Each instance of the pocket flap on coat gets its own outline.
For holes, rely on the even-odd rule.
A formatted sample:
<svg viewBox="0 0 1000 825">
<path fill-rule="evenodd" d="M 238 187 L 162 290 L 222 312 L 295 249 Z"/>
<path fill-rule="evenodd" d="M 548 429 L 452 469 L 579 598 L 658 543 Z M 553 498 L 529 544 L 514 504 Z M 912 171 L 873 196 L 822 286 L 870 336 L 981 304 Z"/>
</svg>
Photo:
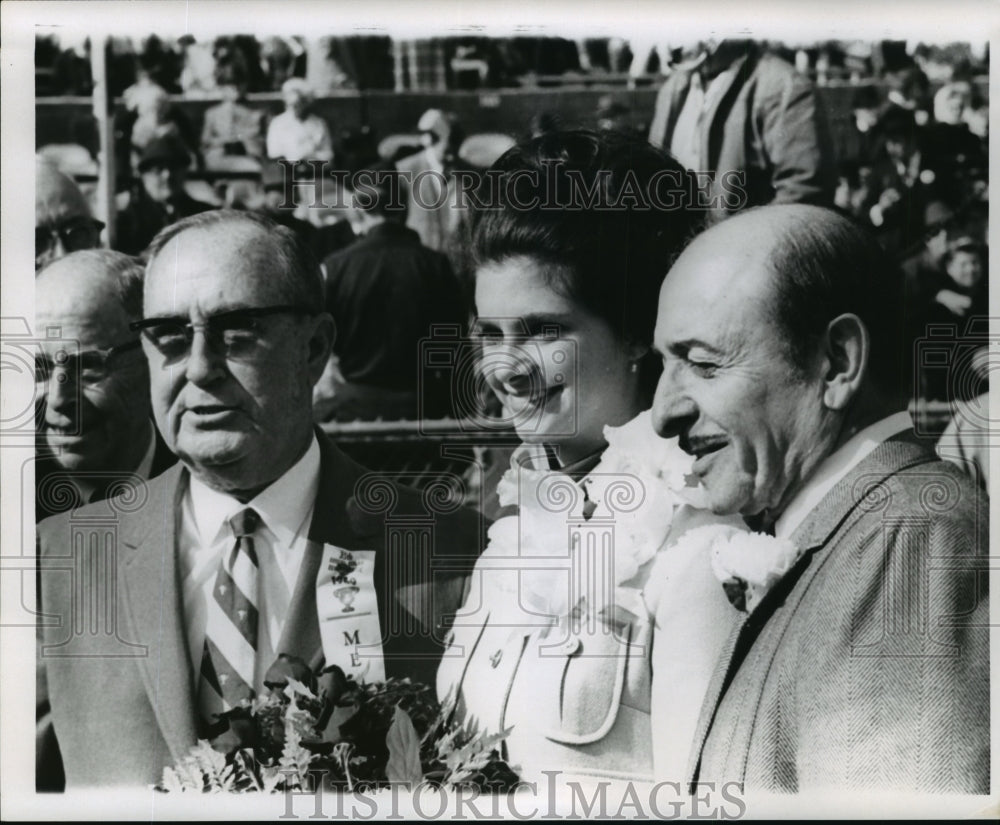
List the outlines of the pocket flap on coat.
<svg viewBox="0 0 1000 825">
<path fill-rule="evenodd" d="M 544 733 L 551 740 L 568 744 L 585 744 L 598 741 L 610 731 L 616 720 L 621 703 L 625 683 L 626 669 L 630 657 L 632 628 L 626 624 L 621 635 L 607 631 L 576 638 L 579 643 L 568 647 L 560 689 L 561 725 Z"/>
</svg>

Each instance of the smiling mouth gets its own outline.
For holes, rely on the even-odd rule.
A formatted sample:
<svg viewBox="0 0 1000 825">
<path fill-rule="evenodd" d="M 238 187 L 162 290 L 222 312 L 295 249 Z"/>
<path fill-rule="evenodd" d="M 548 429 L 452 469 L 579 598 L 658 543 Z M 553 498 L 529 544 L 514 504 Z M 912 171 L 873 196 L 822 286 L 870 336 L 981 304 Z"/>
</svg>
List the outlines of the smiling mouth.
<svg viewBox="0 0 1000 825">
<path fill-rule="evenodd" d="M 62 440 L 80 440 L 88 434 L 77 425 L 65 427 L 47 424 L 45 426 L 47 434 L 54 436 Z"/>
<path fill-rule="evenodd" d="M 680 445 L 681 449 L 686 453 L 694 457 L 696 461 L 704 458 L 722 449 L 727 445 L 727 441 L 714 441 L 708 442 L 700 441 L 692 442 L 681 438 Z"/>
</svg>

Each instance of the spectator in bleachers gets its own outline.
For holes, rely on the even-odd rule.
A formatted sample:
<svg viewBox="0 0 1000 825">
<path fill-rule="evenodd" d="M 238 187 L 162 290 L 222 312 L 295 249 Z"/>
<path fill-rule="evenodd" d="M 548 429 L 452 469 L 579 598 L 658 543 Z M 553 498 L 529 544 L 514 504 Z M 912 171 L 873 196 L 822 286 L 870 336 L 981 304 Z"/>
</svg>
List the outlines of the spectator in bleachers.
<svg viewBox="0 0 1000 825">
<path fill-rule="evenodd" d="M 419 234 L 422 243 L 429 248 L 447 253 L 455 242 L 461 216 L 455 207 L 455 187 L 451 173 L 457 161 L 458 152 L 465 135 L 453 114 L 436 109 L 431 109 L 423 113 L 418 123 L 424 150 L 397 161 L 397 167 L 404 175 L 407 192 L 408 226 Z"/>
<path fill-rule="evenodd" d="M 430 337 L 434 324 L 452 324 L 460 329 L 466 324 L 468 312 L 463 302 L 461 290 L 446 256 L 424 246 L 416 232 L 405 226 L 406 207 L 397 172 L 383 169 L 360 172 L 352 198 L 352 223 L 360 238 L 347 248 L 326 258 L 324 262 L 327 278 L 327 309 L 335 319 L 337 331 L 333 350 L 340 376 L 325 383 L 316 396 L 317 417 L 343 420 L 416 418 L 420 407 L 417 391 L 423 392 L 423 413 L 431 418 L 446 415 L 449 405 L 449 384 L 438 385 L 420 371 L 420 340 Z"/>
<path fill-rule="evenodd" d="M 100 245 L 100 233 L 105 224 L 93 218 L 89 203 L 75 182 L 49 162 L 38 160 L 36 166 L 35 199 L 36 223 L 35 266 L 36 272 L 49 263 L 65 256 L 74 251 L 95 248 Z"/>
<path fill-rule="evenodd" d="M 313 100 L 312 88 L 302 78 L 290 78 L 282 84 L 282 93 L 286 110 L 271 121 L 267 134 L 267 156 L 272 159 L 286 159 L 291 161 L 310 160 L 333 160 L 333 151 L 330 131 L 324 119 L 310 111 Z"/>
<path fill-rule="evenodd" d="M 148 145 L 156 139 L 171 137 L 181 142 L 200 163 L 200 151 L 190 122 L 180 108 L 173 106 L 166 91 L 153 83 L 145 82 L 132 87 L 126 97 L 126 105 L 133 111 L 135 118 L 131 125 L 130 139 L 132 152 L 132 169 L 137 168 L 139 159 Z"/>
<path fill-rule="evenodd" d="M 912 112 L 900 107 L 894 106 L 885 111 L 877 127 L 884 144 L 884 157 L 873 166 L 872 181 L 864 207 L 868 221 L 875 230 L 884 248 L 892 255 L 905 254 L 920 244 L 924 231 L 923 217 L 925 208 L 930 201 L 937 198 L 940 186 L 934 171 L 927 167 L 921 148 L 921 136 Z"/>
<path fill-rule="evenodd" d="M 882 147 L 877 135 L 876 127 L 881 114 L 886 105 L 881 99 L 879 94 L 874 86 L 866 85 L 856 89 L 852 97 L 852 106 L 857 144 L 857 150 L 856 155 L 860 164 L 869 165 L 877 159 L 878 153 Z"/>
<path fill-rule="evenodd" d="M 132 188 L 128 205 L 118 213 L 116 247 L 127 254 L 137 255 L 142 252 L 160 229 L 182 218 L 212 209 L 212 205 L 196 200 L 189 195 L 185 188 L 191 157 L 182 142 L 173 134 L 151 140 L 143 151 L 138 163 L 140 182 Z"/>
<path fill-rule="evenodd" d="M 684 65 L 670 75 L 658 93 L 649 139 L 654 146 L 670 151 L 687 169 L 714 174 L 710 189 L 716 218 L 736 209 L 770 203 L 805 203 L 832 205 L 835 183 L 831 139 L 811 82 L 778 57 L 762 51 L 753 41 L 702 41 L 686 50 Z M 734 189 L 732 173 L 743 173 L 745 199 L 725 196 Z"/>
<path fill-rule="evenodd" d="M 245 105 L 246 86 L 244 80 L 232 65 L 224 65 L 217 68 L 216 79 L 222 102 L 205 110 L 201 141 L 207 169 L 228 169 L 233 157 L 250 158 L 260 158 L 264 157 L 265 113 Z"/>
<path fill-rule="evenodd" d="M 189 98 L 203 97 L 214 94 L 217 90 L 216 65 L 211 45 L 207 43 L 198 43 L 192 35 L 188 34 L 179 39 L 179 44 L 182 50 L 183 58 L 183 66 L 179 79 L 179 83 L 185 96 Z"/>
<path fill-rule="evenodd" d="M 890 107 L 897 107 L 911 113 L 917 126 L 922 126 L 928 123 L 931 117 L 932 101 L 930 85 L 927 75 L 915 65 L 908 65 L 886 72 L 884 79 L 887 89 L 887 101 Z"/>
<path fill-rule="evenodd" d="M 923 313 L 929 301 L 933 299 L 944 269 L 944 261 L 949 249 L 948 234 L 955 224 L 955 212 L 942 200 L 931 200 L 924 209 L 923 222 L 924 227 L 923 244 L 917 252 L 903 261 L 902 266 L 907 282 L 907 301 L 909 305 Z"/>
<path fill-rule="evenodd" d="M 933 301 L 930 314 L 931 322 L 960 322 L 970 317 L 986 316 L 988 309 L 986 283 L 984 277 L 984 250 L 978 242 L 966 234 L 950 241 L 942 262 L 944 277 L 939 278 L 937 291 L 933 293 Z"/>
</svg>

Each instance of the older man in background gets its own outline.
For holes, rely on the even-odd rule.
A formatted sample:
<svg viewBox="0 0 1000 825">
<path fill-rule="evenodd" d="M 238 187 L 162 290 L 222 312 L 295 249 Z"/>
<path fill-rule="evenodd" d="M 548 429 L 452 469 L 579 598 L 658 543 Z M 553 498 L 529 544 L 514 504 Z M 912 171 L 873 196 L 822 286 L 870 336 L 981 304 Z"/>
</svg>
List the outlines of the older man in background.
<svg viewBox="0 0 1000 825">
<path fill-rule="evenodd" d="M 100 234 L 105 225 L 94 218 L 90 206 L 81 190 L 73 180 L 61 172 L 50 162 L 40 159 L 36 163 L 35 199 L 36 217 L 35 273 L 47 264 L 77 250 L 92 249 L 100 246 Z"/>
<path fill-rule="evenodd" d="M 45 267 L 36 278 L 36 325 L 43 340 L 35 363 L 36 385 L 41 403 L 38 424 L 40 451 L 36 464 L 36 520 L 105 497 L 118 481 L 130 477 L 148 480 L 176 461 L 154 429 L 149 399 L 149 374 L 137 334 L 129 330 L 129 324 L 141 316 L 143 273 L 141 261 L 111 250 L 88 250 L 71 254 Z"/>
<path fill-rule="evenodd" d="M 758 541 L 745 551 L 755 557 L 717 556 L 717 572 L 737 606 L 750 611 L 729 641 L 704 704 L 688 779 L 740 783 L 747 789 L 792 793 L 818 789 L 982 793 L 989 790 L 989 609 L 987 592 L 988 510 L 986 499 L 965 475 L 916 439 L 906 408 L 905 340 L 901 315 L 902 279 L 871 234 L 835 213 L 815 206 L 767 206 L 738 215 L 700 235 L 681 255 L 662 286 L 654 343 L 665 365 L 653 406 L 653 423 L 663 436 L 678 436 L 716 514 L 739 513 L 776 539 Z"/>
<path fill-rule="evenodd" d="M 141 316 L 143 271 L 139 260 L 111 250 L 84 250 L 59 258 L 41 271 L 35 281 L 36 328 L 42 341 L 35 363 L 36 380 L 38 449 L 35 462 L 35 520 L 100 500 L 156 476 L 177 461 L 153 426 L 149 395 L 149 372 L 136 335 L 128 326 Z M 39 668 L 36 689 L 36 788 L 45 791 L 61 790 L 64 780 L 61 759 L 53 731 L 44 668 Z"/>
</svg>

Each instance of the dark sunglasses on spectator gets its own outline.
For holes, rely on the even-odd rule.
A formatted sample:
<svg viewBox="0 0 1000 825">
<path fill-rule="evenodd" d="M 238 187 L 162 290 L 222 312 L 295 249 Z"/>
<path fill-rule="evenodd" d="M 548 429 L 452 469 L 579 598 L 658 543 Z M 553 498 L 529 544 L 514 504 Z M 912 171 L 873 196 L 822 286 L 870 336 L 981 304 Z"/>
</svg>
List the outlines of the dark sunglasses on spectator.
<svg viewBox="0 0 1000 825">
<path fill-rule="evenodd" d="M 253 359 L 266 332 L 262 318 L 284 313 L 314 315 L 316 311 L 293 305 L 277 305 L 266 307 L 239 309 L 221 313 L 208 317 L 202 323 L 194 324 L 184 317 L 164 317 L 143 319 L 130 324 L 130 329 L 137 331 L 162 355 L 171 362 L 187 358 L 190 353 L 195 329 L 203 329 L 207 342 L 217 352 L 232 360 Z"/>
<path fill-rule="evenodd" d="M 82 384 L 91 385 L 104 381 L 120 364 L 120 355 L 140 348 L 140 340 L 134 340 L 121 345 L 102 350 L 97 349 L 74 353 L 69 353 L 64 350 L 55 353 L 54 357 L 46 353 L 36 354 L 34 363 L 36 384 L 47 384 L 58 367 Z"/>
<path fill-rule="evenodd" d="M 55 225 L 45 224 L 36 227 L 36 257 L 51 251 L 58 239 L 67 252 L 90 248 L 96 245 L 100 232 L 105 226 L 103 222 L 93 219 L 81 217 L 61 222 Z"/>
</svg>

